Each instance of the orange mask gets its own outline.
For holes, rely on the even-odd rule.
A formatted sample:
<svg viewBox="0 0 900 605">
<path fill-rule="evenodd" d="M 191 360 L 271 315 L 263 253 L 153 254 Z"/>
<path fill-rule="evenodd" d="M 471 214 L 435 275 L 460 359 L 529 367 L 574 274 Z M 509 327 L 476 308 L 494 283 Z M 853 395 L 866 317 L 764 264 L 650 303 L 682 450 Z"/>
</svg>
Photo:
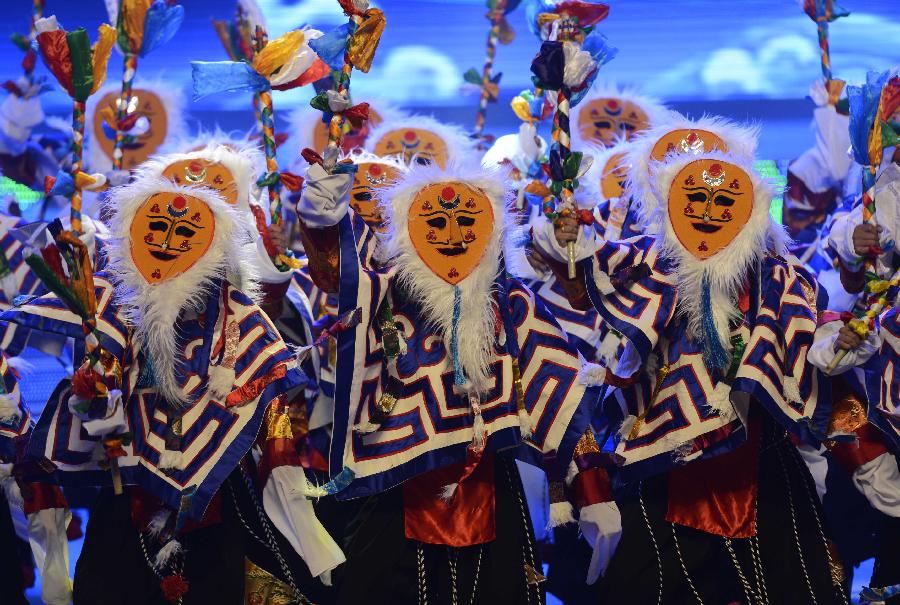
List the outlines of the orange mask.
<svg viewBox="0 0 900 605">
<path fill-rule="evenodd" d="M 347 120 L 344 127 L 346 130 L 341 144 L 341 148 L 346 154 L 356 148 L 362 148 L 371 129 L 378 125 L 382 120 L 381 116 L 370 107 L 368 114 L 368 120 L 364 122 L 361 129 L 354 129 Z M 313 141 L 314 149 L 320 153 L 324 152 L 329 140 L 329 125 L 320 120 L 316 120 L 313 133 Z"/>
<path fill-rule="evenodd" d="M 215 230 L 215 218 L 209 207 L 201 199 L 176 193 L 165 192 L 155 194 L 146 200 L 137 211 L 130 226 L 131 253 L 132 259 L 140 273 L 148 283 L 155 284 L 175 277 L 187 271 L 207 253 L 213 241 Z"/>
<path fill-rule="evenodd" d="M 750 177 L 739 167 L 721 160 L 703 159 L 691 162 L 680 171 L 673 181 L 668 197 L 668 210 L 674 233 L 683 246 L 698 259 L 706 259 L 716 254 L 732 242 L 749 220 L 753 210 L 754 192 Z"/>
<path fill-rule="evenodd" d="M 180 160 L 169 165 L 163 170 L 163 176 L 179 185 L 198 185 L 213 189 L 220 194 L 229 205 L 237 205 L 238 191 L 237 184 L 232 174 L 224 165 L 201 158 L 190 159 Z"/>
<path fill-rule="evenodd" d="M 168 134 L 169 122 L 165 106 L 157 94 L 146 89 L 134 88 L 128 107 L 128 121 L 134 120 L 133 131 L 123 147 L 123 168 L 128 169 L 136 167 L 154 154 L 165 141 Z M 101 98 L 93 115 L 93 135 L 108 159 L 112 160 L 115 143 L 114 125 L 117 115 L 117 109 L 119 102 L 119 93 L 109 92 Z"/>
<path fill-rule="evenodd" d="M 458 182 L 444 182 L 430 185 L 420 190 L 416 195 L 409 210 L 408 231 L 412 243 L 420 257 L 435 274 L 454 286 L 471 274 L 481 261 L 492 234 L 494 225 L 493 209 L 489 198 L 479 189 Z"/>
<path fill-rule="evenodd" d="M 448 151 L 446 143 L 435 133 L 424 129 L 414 128 L 400 128 L 388 132 L 375 144 L 374 153 L 381 156 L 401 155 L 405 163 L 409 164 L 414 158 L 418 164 L 429 164 L 434 163 L 445 169 L 448 158 Z"/>
<path fill-rule="evenodd" d="M 612 147 L 619 139 L 629 140 L 637 133 L 649 128 L 649 119 L 646 113 L 637 105 L 629 101 L 625 101 L 615 98 L 598 98 L 586 103 L 578 116 L 578 128 L 582 139 L 601 144 L 606 147 Z"/>
<path fill-rule="evenodd" d="M 619 198 L 623 195 L 625 183 L 628 173 L 628 167 L 622 163 L 626 155 L 624 152 L 615 154 L 610 157 L 603 168 L 600 183 L 601 193 L 605 199 Z"/>
<path fill-rule="evenodd" d="M 375 190 L 387 187 L 396 183 L 400 176 L 399 172 L 392 166 L 375 162 L 371 163 L 365 162 L 359 164 L 354 179 L 354 183 L 350 193 L 350 204 L 354 211 L 371 227 L 377 232 L 382 233 L 386 231 L 383 214 L 376 198 Z"/>
<path fill-rule="evenodd" d="M 695 155 L 714 150 L 727 152 L 728 148 L 725 142 L 717 135 L 709 131 L 692 129 L 676 129 L 662 136 L 655 144 L 651 152 L 652 160 L 663 161 L 669 153 L 688 153 Z"/>
</svg>

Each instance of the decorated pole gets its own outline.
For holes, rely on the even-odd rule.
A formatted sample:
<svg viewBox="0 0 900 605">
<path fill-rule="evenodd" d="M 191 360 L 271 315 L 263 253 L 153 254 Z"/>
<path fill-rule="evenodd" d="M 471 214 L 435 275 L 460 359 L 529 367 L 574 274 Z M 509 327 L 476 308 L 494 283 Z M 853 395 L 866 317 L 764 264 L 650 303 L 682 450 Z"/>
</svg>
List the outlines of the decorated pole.
<svg viewBox="0 0 900 605">
<path fill-rule="evenodd" d="M 869 72 L 864 86 L 852 86 L 848 88 L 848 96 L 850 112 L 850 139 L 854 160 L 862 166 L 862 218 L 866 224 L 877 226 L 875 190 L 878 167 L 882 164 L 884 148 L 900 144 L 900 132 L 896 132 L 889 121 L 891 117 L 900 107 L 900 76 L 891 77 L 889 71 L 880 74 Z M 863 267 L 866 277 L 866 284 L 857 317 L 849 321 L 848 326 L 864 340 L 873 329 L 875 320 L 891 304 L 886 292 L 900 284 L 900 269 L 886 280 L 877 275 L 877 256 L 882 252 L 879 248 L 866 256 Z M 843 349 L 837 352 L 826 372 L 831 373 L 847 353 Z"/>
<path fill-rule="evenodd" d="M 71 183 L 71 229 L 77 233 L 82 231 L 81 207 L 82 203 L 81 191 L 84 181 L 82 170 L 85 106 L 87 98 L 101 87 L 105 79 L 108 61 L 116 36 L 116 30 L 107 24 L 100 25 L 98 41 L 91 47 L 87 32 L 82 28 L 70 32 L 62 31 L 54 15 L 37 21 L 36 25 L 38 47 L 44 61 L 59 83 L 73 100 L 72 134 L 72 164 L 69 176 Z"/>
<path fill-rule="evenodd" d="M 848 15 L 849 13 L 843 9 L 835 6 L 833 0 L 804 0 L 803 7 L 804 12 L 816 23 L 822 73 L 827 83 L 832 80 L 829 44 L 829 24 L 837 19 Z"/>
<path fill-rule="evenodd" d="M 264 33 L 266 29 L 261 14 L 257 7 L 254 11 L 252 22 L 247 2 L 238 3 L 235 16 L 231 23 L 213 19 L 213 26 L 227 54 L 232 61 L 243 61 L 251 64 L 258 50 L 255 35 L 257 27 L 261 26 Z M 260 93 L 253 93 L 252 104 L 255 118 L 254 127 L 260 129 L 262 123 Z"/>
<path fill-rule="evenodd" d="M 327 146 L 323 154 L 323 167 L 329 172 L 333 171 L 338 159 L 344 134 L 344 127 L 347 120 L 362 122 L 368 118 L 368 104 L 351 107 L 350 94 L 351 73 L 354 67 L 366 74 L 369 70 L 385 24 L 384 15 L 379 9 L 369 8 L 369 0 L 337 0 L 349 20 L 347 24 L 312 42 L 311 45 L 334 71 L 335 84 L 333 89 L 313 99 L 312 105 L 330 115 Z"/>
<path fill-rule="evenodd" d="M 117 105 L 115 130 L 116 134 L 112 160 L 113 170 L 122 170 L 124 159 L 123 149 L 128 137 L 127 132 L 132 126 L 129 119 L 131 104 L 133 83 L 139 59 L 171 39 L 179 29 L 184 17 L 183 7 L 160 0 L 119 0 L 117 14 L 109 16 L 117 22 L 117 44 L 123 55 L 123 71 L 121 92 Z"/>
<path fill-rule="evenodd" d="M 254 107 L 257 113 L 258 121 L 262 136 L 266 166 L 268 174 L 278 174 L 277 153 L 277 144 L 275 136 L 274 111 L 270 89 L 265 89 L 257 92 L 254 96 Z M 268 192 L 270 215 L 272 224 L 278 224 L 281 220 L 282 203 L 281 198 L 281 184 L 280 179 L 271 179 L 266 183 Z M 268 38 L 262 26 L 257 25 L 254 37 L 256 53 L 262 52 L 268 42 Z"/>
<path fill-rule="evenodd" d="M 599 67 L 613 58 L 617 50 L 607 45 L 605 39 L 594 31 L 594 26 L 606 17 L 609 10 L 606 5 L 580 0 L 565 0 L 557 3 L 544 3 L 544 11 L 537 15 L 538 30 L 543 45 L 531 65 L 535 87 L 557 92 L 557 106 L 553 121 L 552 140 L 547 169 L 550 179 L 549 188 L 559 203 L 554 207 L 545 203 L 544 213 L 553 221 L 561 217 L 575 216 L 581 224 L 588 224 L 593 219 L 578 211 L 575 201 L 575 191 L 578 186 L 578 178 L 590 168 L 590 159 L 571 149 L 569 114 L 570 108 L 579 102 L 595 79 Z M 567 245 L 568 275 L 571 280 L 576 274 L 574 241 Z"/>
<path fill-rule="evenodd" d="M 485 127 L 487 105 L 497 100 L 499 89 L 499 82 L 502 74 L 493 75 L 493 64 L 496 53 L 497 44 L 509 44 L 514 38 L 514 32 L 506 20 L 506 15 L 518 6 L 518 0 L 486 0 L 489 11 L 486 15 L 491 25 L 487 39 L 485 60 L 480 74 L 473 68 L 467 71 L 463 76 L 466 81 L 479 87 L 480 94 L 475 126 L 473 133 L 474 138 L 481 138 Z"/>
</svg>

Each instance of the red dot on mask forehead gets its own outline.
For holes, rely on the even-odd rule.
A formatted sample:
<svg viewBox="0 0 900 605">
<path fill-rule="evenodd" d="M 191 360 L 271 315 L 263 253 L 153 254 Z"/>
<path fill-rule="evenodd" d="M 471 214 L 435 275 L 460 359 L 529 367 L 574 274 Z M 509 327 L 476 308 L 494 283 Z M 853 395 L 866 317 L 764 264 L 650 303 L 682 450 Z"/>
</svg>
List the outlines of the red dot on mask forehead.
<svg viewBox="0 0 900 605">
<path fill-rule="evenodd" d="M 404 139 L 409 140 L 407 141 L 412 141 L 416 139 L 416 133 L 411 130 L 407 130 L 404 135 Z"/>
<path fill-rule="evenodd" d="M 443 188 L 441 193 L 441 197 L 445 200 L 452 200 L 455 196 L 455 191 L 452 187 L 448 186 Z"/>
<path fill-rule="evenodd" d="M 201 171 L 203 167 L 202 163 L 198 160 L 192 160 L 189 164 L 189 169 L 193 172 L 197 172 Z"/>
<path fill-rule="evenodd" d="M 717 164 L 712 164 L 709 169 L 709 173 L 714 176 L 721 174 L 722 170 L 722 169 L 721 165 L 716 163 Z"/>
<path fill-rule="evenodd" d="M 172 205 L 176 210 L 180 210 L 184 209 L 186 205 L 186 201 L 184 197 L 179 196 L 173 199 Z"/>
<path fill-rule="evenodd" d="M 618 106 L 618 102 L 615 100 L 609 100 L 607 104 L 608 107 L 612 109 L 616 109 Z"/>
<path fill-rule="evenodd" d="M 371 165 L 369 169 L 369 173 L 376 176 L 380 174 L 381 174 L 381 168 L 377 165 Z"/>
</svg>

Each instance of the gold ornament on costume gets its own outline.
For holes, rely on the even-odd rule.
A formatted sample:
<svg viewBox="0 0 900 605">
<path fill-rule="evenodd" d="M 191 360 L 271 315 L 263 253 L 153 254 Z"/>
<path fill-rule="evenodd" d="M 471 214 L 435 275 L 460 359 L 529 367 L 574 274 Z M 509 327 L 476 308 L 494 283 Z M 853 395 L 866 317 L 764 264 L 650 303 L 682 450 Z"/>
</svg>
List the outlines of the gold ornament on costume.
<svg viewBox="0 0 900 605">
<path fill-rule="evenodd" d="M 194 158 L 177 161 L 165 167 L 161 175 L 179 185 L 200 185 L 213 189 L 222 196 L 229 205 L 237 205 L 238 187 L 233 175 L 223 164 L 200 158 Z"/>
<path fill-rule="evenodd" d="M 398 180 L 400 173 L 393 166 L 377 162 L 363 162 L 358 165 L 350 195 L 350 204 L 353 210 L 371 227 L 376 231 L 382 233 L 386 231 L 383 214 L 377 199 L 376 190 L 392 185 Z"/>
<path fill-rule="evenodd" d="M 678 153 L 697 155 L 714 150 L 728 152 L 727 144 L 717 135 L 709 131 L 693 129 L 676 129 L 665 134 L 655 143 L 651 153 L 651 159 L 662 162 L 669 153 Z"/>
<path fill-rule="evenodd" d="M 414 162 L 425 165 L 434 163 L 445 169 L 448 159 L 448 150 L 446 142 L 437 134 L 429 130 L 418 128 L 399 128 L 386 133 L 375 143 L 374 154 L 381 156 L 400 155 L 406 164 Z"/>
<path fill-rule="evenodd" d="M 627 141 L 633 138 L 636 134 L 649 128 L 650 124 L 648 114 L 635 103 L 615 98 L 598 98 L 587 101 L 578 115 L 578 122 L 577 126 L 582 139 L 610 147 L 623 139 Z"/>
<path fill-rule="evenodd" d="M 146 200 L 136 212 L 130 228 L 130 239 L 131 257 L 139 272 L 149 284 L 154 284 L 176 277 L 193 267 L 208 251 L 212 243 L 215 231 L 215 218 L 210 208 L 200 199 L 182 194 L 165 192 L 155 194 Z"/>
<path fill-rule="evenodd" d="M 491 237 L 495 219 L 491 202 L 487 195 L 479 189 L 457 182 L 444 182 L 426 186 L 417 193 L 409 209 L 408 232 L 413 245 L 420 257 L 435 274 L 454 286 L 471 274 L 481 261 Z"/>
<path fill-rule="evenodd" d="M 713 256 L 730 244 L 748 222 L 753 210 L 754 194 L 753 185 L 748 174 L 738 166 L 720 160 L 703 159 L 691 162 L 678 173 L 671 186 L 668 199 L 668 210 L 671 223 L 676 236 L 683 246 L 692 254 L 702 260 Z"/>
<path fill-rule="evenodd" d="M 126 110 L 127 127 L 126 140 L 122 148 L 124 156 L 123 168 L 130 169 L 139 165 L 157 152 L 168 136 L 170 119 L 163 101 L 154 91 L 138 88 L 134 88 Z M 120 101 L 118 92 L 109 92 L 100 99 L 93 117 L 93 136 L 105 155 L 111 162 L 115 145 L 116 123 L 117 111 Z"/>
</svg>

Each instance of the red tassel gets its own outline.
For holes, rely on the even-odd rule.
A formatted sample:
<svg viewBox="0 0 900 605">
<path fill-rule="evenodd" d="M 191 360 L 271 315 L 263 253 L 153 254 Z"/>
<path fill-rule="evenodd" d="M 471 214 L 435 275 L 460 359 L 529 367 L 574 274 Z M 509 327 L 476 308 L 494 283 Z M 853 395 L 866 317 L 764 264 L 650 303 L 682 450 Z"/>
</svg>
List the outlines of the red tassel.
<svg viewBox="0 0 900 605">
<path fill-rule="evenodd" d="M 23 95 L 21 89 L 17 86 L 18 85 L 9 79 L 2 84 L 2 88 L 11 94 L 13 94 L 18 97 L 22 97 Z"/>
<path fill-rule="evenodd" d="M 72 393 L 83 399 L 90 400 L 96 396 L 96 384 L 102 381 L 102 377 L 96 372 L 89 368 L 81 367 L 73 374 L 71 389 Z"/>
<path fill-rule="evenodd" d="M 45 195 L 49 196 L 49 193 L 52 189 L 55 184 L 56 180 L 56 176 L 47 175 L 44 179 L 44 191 Z"/>
<path fill-rule="evenodd" d="M 357 10 L 354 5 L 352 0 L 338 0 L 338 2 L 341 7 L 346 15 L 349 17 L 356 15 L 359 16 L 366 14 Z"/>
<path fill-rule="evenodd" d="M 356 105 L 344 111 L 342 115 L 348 120 L 354 129 L 361 129 L 366 121 L 369 119 L 369 104 L 364 102 Z"/>
<path fill-rule="evenodd" d="M 590 225 L 594 224 L 595 220 L 592 212 L 588 209 L 578 209 L 576 212 L 577 219 L 579 224 L 584 225 Z"/>
<path fill-rule="evenodd" d="M 273 243 L 266 223 L 265 214 L 261 207 L 251 204 L 250 208 L 255 220 L 256 227 L 262 238 L 264 246 L 268 255 L 272 258 L 276 258 L 278 256 L 279 252 Z"/>
<path fill-rule="evenodd" d="M 296 193 L 300 191 L 303 185 L 304 181 L 303 177 L 301 177 L 295 174 L 285 171 L 280 173 L 280 180 L 283 186 L 291 192 Z"/>
<path fill-rule="evenodd" d="M 45 63 L 63 88 L 67 91 L 70 96 L 74 95 L 72 76 L 72 67 L 68 45 L 65 32 L 60 30 L 40 33 L 37 37 L 40 52 Z"/>
<path fill-rule="evenodd" d="M 160 583 L 160 587 L 163 593 L 164 598 L 171 602 L 177 602 L 189 591 L 189 583 L 182 574 L 173 574 L 162 578 Z"/>
<path fill-rule="evenodd" d="M 276 90 L 288 90 L 306 85 L 319 80 L 330 74 L 332 69 L 323 61 L 317 57 L 313 64 L 295 80 L 273 87 Z"/>
<path fill-rule="evenodd" d="M 301 155 L 305 161 L 307 161 L 310 165 L 315 164 L 323 165 L 323 158 L 314 150 L 310 148 L 305 148 L 301 151 Z"/>
<path fill-rule="evenodd" d="M 68 285 L 68 280 L 63 269 L 62 262 L 58 249 L 55 244 L 49 244 L 49 245 L 41 249 L 41 255 L 47 264 L 64 284 Z"/>
</svg>

